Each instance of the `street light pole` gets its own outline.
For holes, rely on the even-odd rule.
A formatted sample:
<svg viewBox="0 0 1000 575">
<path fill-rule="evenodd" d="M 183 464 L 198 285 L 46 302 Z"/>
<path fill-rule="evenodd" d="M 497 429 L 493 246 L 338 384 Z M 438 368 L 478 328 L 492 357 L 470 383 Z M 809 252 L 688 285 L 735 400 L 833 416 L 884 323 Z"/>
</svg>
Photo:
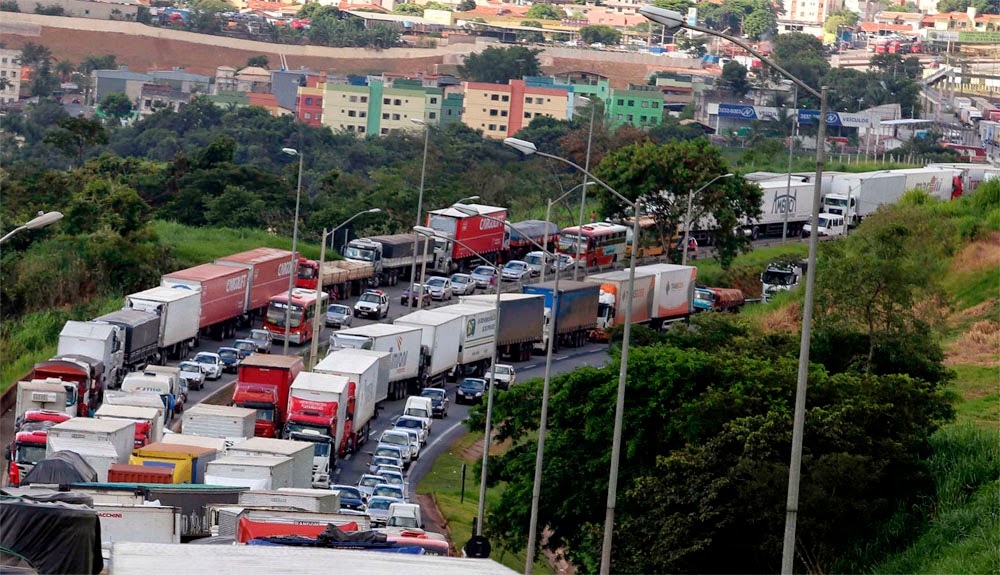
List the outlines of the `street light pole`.
<svg viewBox="0 0 1000 575">
<path fill-rule="evenodd" d="M 15 228 L 0 238 L 0 243 L 3 243 L 21 231 L 37 229 L 47 226 L 63 218 L 63 213 L 56 211 L 51 211 L 46 213 L 38 212 L 37 216 L 24 224 Z"/>
<path fill-rule="evenodd" d="M 421 297 L 416 307 L 421 309 L 423 300 L 422 296 L 426 279 L 426 275 L 428 242 L 425 242 L 423 260 L 421 265 L 420 284 Z M 479 200 L 481 196 L 475 195 L 458 200 L 455 204 L 463 204 L 468 201 L 472 201 Z M 466 246 L 453 238 L 448 238 L 445 236 L 434 236 L 450 240 L 466 248 Z M 498 291 L 499 289 L 499 274 L 498 276 Z M 491 261 L 490 265 L 496 267 Z M 446 269 L 444 273 L 448 273 Z"/>
<path fill-rule="evenodd" d="M 416 124 L 423 126 L 424 130 L 424 141 L 420 183 L 419 187 L 417 212 L 415 225 L 421 226 L 422 205 L 424 190 L 428 147 L 429 135 L 429 127 L 422 119 L 412 118 L 411 121 Z M 414 235 L 413 254 L 409 280 L 411 288 L 416 275 L 417 253 L 419 249 L 418 235 Z M 426 259 L 426 243 L 429 239 L 425 237 L 424 261 Z M 413 297 L 409 303 L 409 307 L 414 307 Z M 420 307 L 419 299 L 415 307 Z"/>
<path fill-rule="evenodd" d="M 300 151 L 290 148 L 282 148 L 282 152 L 291 156 L 298 156 L 299 160 L 298 178 L 294 219 L 293 228 L 293 239 L 291 261 L 291 272 L 289 276 L 289 280 L 286 305 L 283 350 L 284 355 L 288 354 L 290 334 L 290 321 L 294 284 L 297 273 L 297 243 L 302 176 L 303 168 L 303 155 Z"/>
<path fill-rule="evenodd" d="M 548 253 L 548 227 L 551 220 L 551 210 L 552 206 L 580 188 L 584 188 L 584 193 L 587 186 L 594 184 L 595 182 L 586 181 L 575 186 L 557 198 L 548 200 L 547 205 L 545 221 L 545 235 L 543 239 L 542 251 Z M 558 275 L 560 271 L 560 261 L 556 255 L 555 266 L 556 268 L 555 273 Z M 543 264 L 541 272 L 540 282 L 544 282 L 546 266 Z M 574 265 L 576 260 L 574 258 Z"/>
<path fill-rule="evenodd" d="M 798 86 L 793 83 L 793 113 L 792 117 L 793 127 L 789 141 L 788 169 L 786 185 L 786 197 L 784 205 L 784 213 L 782 231 L 782 245 L 786 242 L 787 238 L 788 222 L 791 192 L 790 191 L 791 175 L 795 137 L 798 125 L 797 114 L 797 96 Z"/>
<path fill-rule="evenodd" d="M 724 178 L 733 177 L 732 172 L 715 177 L 696 191 L 692 187 L 689 191 L 687 201 L 687 207 L 685 219 L 685 233 L 682 248 L 682 260 L 681 265 L 686 265 L 687 261 L 688 245 L 690 236 L 691 222 L 691 215 L 693 196 L 700 193 L 718 180 Z M 633 243 L 633 251 L 637 250 L 637 244 Z"/>
<path fill-rule="evenodd" d="M 602 575 L 609 573 L 612 535 L 617 492 L 618 472 L 620 457 L 624 410 L 625 388 L 627 377 L 630 336 L 632 324 L 632 305 L 626 305 L 624 322 L 620 368 L 617 395 L 606 514 L 603 538 L 601 570 Z M 506 138 L 503 143 L 527 155 L 534 154 L 556 160 L 571 166 L 585 173 L 593 180 L 633 209 L 633 246 L 640 245 L 640 226 L 641 212 L 639 202 L 629 200 L 609 185 L 570 160 L 538 151 L 533 143 L 514 138 Z M 623 302 L 629 300 L 634 292 L 634 283 L 638 249 L 633 249 L 630 256 L 629 275 L 627 297 L 622 297 Z M 555 335 L 553 330 L 550 334 L 550 340 Z"/>
<path fill-rule="evenodd" d="M 316 292 L 316 298 L 317 302 L 322 302 L 323 284 L 323 267 L 325 259 L 326 241 L 328 237 L 336 238 L 336 232 L 361 215 L 368 213 L 376 213 L 381 212 L 381 208 L 371 208 L 357 213 L 328 232 L 325 227 L 321 240 L 321 250 L 318 268 L 318 272 Z M 313 336 L 310 349 L 311 355 L 310 369 L 317 364 L 318 346 L 318 342 L 320 331 L 320 312 L 317 308 L 313 321 Z"/>
<path fill-rule="evenodd" d="M 811 335 L 818 242 L 818 225 L 822 186 L 822 176 L 825 158 L 826 117 L 828 102 L 828 90 L 825 86 L 817 91 L 760 53 L 744 41 L 706 28 L 687 24 L 683 15 L 675 11 L 645 5 L 638 11 L 650 20 L 675 28 L 684 27 L 722 38 L 739 45 L 813 96 L 819 98 L 820 105 L 816 143 L 816 169 L 811 217 L 811 230 L 806 275 L 806 287 L 803 314 L 793 424 L 793 432 L 786 506 L 786 516 L 781 569 L 783 574 L 792 574 L 794 567 L 794 549 L 798 507 L 805 410 Z M 602 558 L 602 572 L 606 572 L 604 563 Z"/>
<path fill-rule="evenodd" d="M 591 113 L 584 170 L 584 178 L 582 186 L 579 213 L 577 242 L 575 251 L 577 256 L 579 255 L 579 248 L 582 235 L 582 230 L 584 223 L 586 195 L 587 190 L 589 165 L 591 157 L 591 149 L 596 107 L 593 101 L 583 97 L 590 103 Z M 574 257 L 574 263 L 573 280 L 578 281 L 579 263 L 579 257 Z M 558 259 L 557 261 L 557 270 L 558 268 Z"/>
</svg>

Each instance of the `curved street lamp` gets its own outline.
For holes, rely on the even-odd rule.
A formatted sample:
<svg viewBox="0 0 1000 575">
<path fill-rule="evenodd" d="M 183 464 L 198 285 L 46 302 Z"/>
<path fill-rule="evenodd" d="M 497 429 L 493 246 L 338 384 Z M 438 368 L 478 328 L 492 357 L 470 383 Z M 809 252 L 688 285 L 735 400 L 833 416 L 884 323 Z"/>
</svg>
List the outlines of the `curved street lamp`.
<svg viewBox="0 0 1000 575">
<path fill-rule="evenodd" d="M 793 429 L 786 508 L 786 520 L 783 547 L 781 573 L 792 574 L 794 567 L 794 552 L 799 493 L 800 475 L 810 348 L 818 242 L 818 233 L 811 233 L 810 237 L 802 322 L 802 327 L 795 399 Z M 710 29 L 687 23 L 685 17 L 679 12 L 647 5 L 639 9 L 639 13 L 652 21 L 663 25 L 669 29 L 685 28 L 725 39 L 740 46 L 774 69 L 808 93 L 818 98 L 820 102 L 816 143 L 816 170 L 811 218 L 812 230 L 817 230 L 821 197 L 825 144 L 827 105 L 827 87 L 823 86 L 819 92 L 756 50 L 745 41 Z M 601 573 L 606 575 L 610 571 L 611 537 L 610 526 L 606 524 L 602 552 Z"/>
<path fill-rule="evenodd" d="M 39 211 L 37 216 L 24 224 L 15 228 L 9 232 L 0 239 L 0 243 L 3 243 L 21 231 L 38 229 L 47 226 L 60 220 L 63 218 L 63 214 L 57 211 L 43 212 Z"/>
<path fill-rule="evenodd" d="M 687 200 L 687 207 L 685 219 L 685 233 L 682 248 L 682 260 L 681 265 L 687 265 L 687 255 L 688 251 L 687 247 L 690 236 L 691 223 L 690 225 L 693 196 L 697 195 L 720 179 L 731 177 L 735 174 L 728 173 L 714 178 L 702 186 L 696 191 L 692 188 L 689 192 Z M 634 244 L 632 249 L 637 249 Z"/>
<path fill-rule="evenodd" d="M 297 274 L 297 242 L 303 167 L 303 154 L 294 148 L 281 148 L 281 152 L 287 155 L 299 158 L 298 177 L 298 181 L 296 191 L 296 201 L 293 228 L 293 239 L 291 261 L 291 272 L 289 276 L 288 292 L 288 300 L 286 305 L 283 350 L 284 355 L 288 354 L 290 335 L 290 318 L 294 285 Z"/>
</svg>

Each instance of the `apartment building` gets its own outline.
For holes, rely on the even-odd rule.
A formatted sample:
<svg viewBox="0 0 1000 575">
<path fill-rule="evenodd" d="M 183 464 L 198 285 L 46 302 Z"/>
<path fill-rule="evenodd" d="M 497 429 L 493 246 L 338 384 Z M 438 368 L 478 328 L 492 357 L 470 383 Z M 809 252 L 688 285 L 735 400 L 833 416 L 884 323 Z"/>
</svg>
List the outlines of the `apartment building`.
<svg viewBox="0 0 1000 575">
<path fill-rule="evenodd" d="M 638 85 L 629 85 L 628 89 L 612 89 L 610 96 L 606 104 L 606 116 L 611 126 L 616 127 L 627 124 L 639 128 L 651 128 L 661 125 L 663 116 L 664 94 L 658 86 Z"/>
<path fill-rule="evenodd" d="M 323 83 L 322 108 L 322 124 L 334 130 L 344 130 L 362 135 L 386 135 L 395 130 L 421 130 L 415 119 L 437 127 L 460 119 L 462 98 L 460 94 L 446 94 L 442 88 L 424 85 L 420 80 L 397 79 L 390 81 L 380 77 L 369 77 L 365 83 L 329 82 Z M 300 98 L 305 93 L 300 89 Z"/>
<path fill-rule="evenodd" d="M 471 128 L 483 131 L 485 137 L 500 139 L 512 136 L 537 116 L 548 116 L 562 120 L 568 119 L 572 113 L 571 93 L 565 89 L 532 86 L 528 86 L 524 80 L 511 80 L 508 85 L 471 82 L 463 82 L 464 102 L 462 121 Z"/>
<path fill-rule="evenodd" d="M 0 105 L 5 104 L 16 103 L 19 99 L 21 80 L 21 51 L 9 49 L 0 49 L 0 79 L 4 80 L 4 87 L 0 91 Z"/>
</svg>

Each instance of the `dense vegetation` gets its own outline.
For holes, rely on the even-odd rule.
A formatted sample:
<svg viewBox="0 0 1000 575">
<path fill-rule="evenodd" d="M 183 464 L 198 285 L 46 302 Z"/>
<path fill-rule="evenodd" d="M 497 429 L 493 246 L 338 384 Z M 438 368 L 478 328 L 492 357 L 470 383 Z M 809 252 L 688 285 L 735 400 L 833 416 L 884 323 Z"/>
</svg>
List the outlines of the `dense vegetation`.
<svg viewBox="0 0 1000 575">
<path fill-rule="evenodd" d="M 953 426 L 955 372 L 944 366 L 945 314 L 971 305 L 956 299 L 945 273 L 952 258 L 970 242 L 988 241 L 1000 228 L 1000 184 L 983 185 L 973 197 L 945 203 L 913 191 L 897 206 L 881 210 L 846 240 L 823 244 L 818 270 L 817 311 L 812 349 L 798 532 L 797 569 L 812 572 L 985 572 L 991 568 L 990 533 L 996 531 L 996 478 L 1000 470 L 995 421 L 985 430 Z M 798 344 L 798 305 L 793 296 L 749 316 L 696 316 L 689 327 L 660 334 L 636 328 L 630 364 L 612 572 L 774 572 L 780 561 Z M 582 369 L 553 379 L 539 523 L 551 531 L 545 547 L 564 554 L 584 572 L 595 571 L 599 559 L 618 368 L 614 359 L 609 367 Z M 499 439 L 512 441 L 511 448 L 491 465 L 490 482 L 506 484 L 500 503 L 491 508 L 486 528 L 494 539 L 513 551 L 524 547 L 530 506 L 541 381 L 530 381 L 500 395 L 493 408 Z M 996 269 L 983 271 L 992 290 L 977 300 L 996 312 Z M 469 429 L 481 429 L 483 413 L 477 409 Z M 938 545 L 957 549 L 935 562 Z M 893 555 L 918 541 L 906 554 Z"/>
</svg>

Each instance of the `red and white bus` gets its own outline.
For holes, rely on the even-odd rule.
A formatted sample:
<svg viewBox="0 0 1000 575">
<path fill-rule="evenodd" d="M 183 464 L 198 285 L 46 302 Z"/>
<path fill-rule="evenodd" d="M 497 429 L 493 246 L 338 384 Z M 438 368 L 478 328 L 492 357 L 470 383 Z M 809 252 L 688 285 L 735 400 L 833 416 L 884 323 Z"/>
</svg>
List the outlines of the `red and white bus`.
<svg viewBox="0 0 1000 575">
<path fill-rule="evenodd" d="M 310 341 L 313 336 L 313 319 L 317 313 L 324 313 L 329 299 L 328 294 L 322 292 L 320 301 L 317 299 L 315 290 L 310 290 L 295 288 L 292 292 L 290 313 L 288 309 L 289 300 L 287 291 L 270 298 L 264 323 L 264 329 L 272 333 L 274 340 L 284 341 L 286 312 L 290 314 L 289 331 L 289 342 L 299 344 Z"/>
<path fill-rule="evenodd" d="M 624 226 L 605 222 L 597 222 L 584 225 L 582 229 L 578 226 L 566 228 L 560 232 L 558 246 L 560 252 L 570 255 L 575 258 L 582 258 L 585 266 L 604 266 L 626 258 L 626 253 L 628 229 Z"/>
</svg>

